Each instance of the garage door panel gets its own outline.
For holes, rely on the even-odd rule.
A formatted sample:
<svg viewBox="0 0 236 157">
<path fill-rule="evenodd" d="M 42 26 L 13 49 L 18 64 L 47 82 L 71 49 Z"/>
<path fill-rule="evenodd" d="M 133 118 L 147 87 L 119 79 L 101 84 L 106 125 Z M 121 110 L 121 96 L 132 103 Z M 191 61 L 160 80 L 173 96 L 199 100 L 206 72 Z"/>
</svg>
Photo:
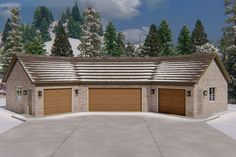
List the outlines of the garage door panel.
<svg viewBox="0 0 236 157">
<path fill-rule="evenodd" d="M 141 89 L 89 89 L 89 107 L 90 111 L 141 111 Z"/>
<path fill-rule="evenodd" d="M 72 89 L 46 89 L 48 90 L 44 90 L 44 114 L 47 115 L 62 113 L 71 112 L 72 110 Z"/>
<path fill-rule="evenodd" d="M 185 115 L 185 90 L 181 89 L 159 89 L 159 112 L 164 113 L 170 114 Z"/>
</svg>

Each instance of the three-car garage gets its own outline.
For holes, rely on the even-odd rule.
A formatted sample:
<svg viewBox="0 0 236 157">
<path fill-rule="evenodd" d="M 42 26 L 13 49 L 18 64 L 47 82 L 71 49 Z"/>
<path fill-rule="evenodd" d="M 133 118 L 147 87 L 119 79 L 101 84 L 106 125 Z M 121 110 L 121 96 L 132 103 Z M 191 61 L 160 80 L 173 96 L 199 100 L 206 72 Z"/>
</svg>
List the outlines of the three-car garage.
<svg viewBox="0 0 236 157">
<path fill-rule="evenodd" d="M 89 112 L 142 112 L 142 88 L 88 88 L 88 104 L 87 102 Z M 44 115 L 48 115 L 72 112 L 73 105 L 72 100 L 73 99 L 72 88 L 66 89 L 44 89 Z M 185 116 L 185 110 L 186 102 L 185 89 L 170 89 L 160 88 L 158 91 L 158 112 L 163 113 L 181 115 Z"/>
</svg>

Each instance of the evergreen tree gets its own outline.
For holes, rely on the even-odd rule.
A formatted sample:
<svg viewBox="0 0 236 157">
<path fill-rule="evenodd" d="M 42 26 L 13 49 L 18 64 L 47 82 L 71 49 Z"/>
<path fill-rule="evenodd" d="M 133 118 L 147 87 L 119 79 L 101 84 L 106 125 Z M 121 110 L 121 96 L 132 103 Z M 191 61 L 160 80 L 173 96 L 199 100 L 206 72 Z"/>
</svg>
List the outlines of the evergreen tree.
<svg viewBox="0 0 236 157">
<path fill-rule="evenodd" d="M 81 52 L 81 56 L 85 57 L 100 56 L 101 56 L 101 37 L 99 34 L 101 26 L 101 22 L 100 18 L 98 18 L 97 14 L 98 14 L 94 9 L 90 8 L 88 8 L 84 13 L 84 22 L 82 28 L 82 32 L 81 43 L 78 48 Z"/>
<path fill-rule="evenodd" d="M 52 56 L 63 56 L 72 57 L 73 55 L 73 53 L 72 48 L 70 44 L 67 36 L 65 30 L 61 21 L 59 21 L 56 31 L 56 36 L 51 52 Z"/>
<path fill-rule="evenodd" d="M 35 37 L 34 35 L 33 41 L 32 39 L 30 42 L 25 43 L 25 44 L 24 48 L 26 53 L 28 53 L 38 55 L 44 55 L 46 54 L 46 50 L 44 48 L 44 43 L 42 38 L 40 34 L 41 33 L 37 33 Z"/>
<path fill-rule="evenodd" d="M 44 45 L 42 37 L 40 33 L 35 30 L 35 28 L 34 28 L 29 25 L 23 25 L 22 28 L 22 41 L 24 45 L 24 51 L 27 53 L 43 55 L 47 52 L 44 49 Z"/>
<path fill-rule="evenodd" d="M 47 19 L 43 19 L 40 27 L 40 30 L 39 30 L 43 39 L 44 42 L 50 41 L 51 39 L 49 31 L 49 26 L 46 20 Z"/>
<path fill-rule="evenodd" d="M 135 47 L 132 43 L 128 42 L 130 43 L 127 43 L 127 45 L 125 49 L 125 56 L 132 57 L 133 57 L 137 56 L 136 49 L 135 51 Z"/>
<path fill-rule="evenodd" d="M 70 7 L 67 7 L 66 11 L 65 15 L 66 13 L 66 17 L 68 20 L 71 16 L 72 18 L 71 9 Z"/>
<path fill-rule="evenodd" d="M 110 56 L 116 56 L 118 55 L 117 52 L 116 34 L 116 30 L 113 24 L 111 23 L 113 22 L 109 22 L 109 23 L 106 28 L 106 30 L 104 36 L 104 42 L 106 50 L 106 54 Z"/>
<path fill-rule="evenodd" d="M 38 7 L 35 11 L 34 15 L 33 24 L 33 25 L 35 29 L 40 31 L 43 39 L 45 42 L 51 40 L 49 32 L 49 27 L 50 25 L 53 20 L 53 18 L 52 14 L 48 8 L 44 7 Z"/>
<path fill-rule="evenodd" d="M 220 50 L 221 52 L 221 56 L 225 66 L 233 82 L 232 84 L 229 84 L 229 96 L 230 100 L 231 98 L 235 99 L 236 91 L 236 33 L 235 29 L 236 25 L 236 1 L 232 0 L 226 0 L 224 1 L 225 9 L 225 14 L 227 17 L 227 19 L 225 21 L 225 26 L 223 29 L 223 36 L 221 40 Z"/>
<path fill-rule="evenodd" d="M 3 65 L 2 70 L 2 74 L 4 74 L 7 70 L 11 61 L 12 57 L 12 55 L 16 53 L 20 53 L 23 52 L 22 35 L 21 28 L 21 24 L 20 9 L 16 8 L 15 8 L 11 10 L 11 22 L 12 30 L 9 32 L 9 36 L 7 38 L 7 40 L 4 47 L 3 53 L 1 57 L 1 61 Z"/>
<path fill-rule="evenodd" d="M 178 39 L 177 48 L 177 54 L 181 54 L 185 55 L 186 54 L 190 54 L 191 52 L 191 43 L 190 32 L 187 26 L 185 24 L 180 32 Z"/>
<path fill-rule="evenodd" d="M 117 36 L 117 41 L 116 39 L 117 47 L 117 51 L 116 49 L 117 53 L 117 56 L 121 56 L 124 55 L 125 51 L 125 37 L 123 33 L 119 32 Z"/>
<path fill-rule="evenodd" d="M 142 49 L 141 55 L 144 56 L 149 56 L 153 57 L 156 56 L 160 56 L 161 54 L 160 55 L 160 50 L 158 34 L 157 26 L 154 24 L 153 23 L 150 27 L 149 32 L 144 42 L 144 46 L 143 44 Z"/>
<path fill-rule="evenodd" d="M 98 32 L 99 37 L 100 36 L 104 36 L 103 26 L 101 24 Z M 101 18 L 98 12 L 97 11 L 95 17 L 100 20 L 98 21 L 101 21 Z"/>
<path fill-rule="evenodd" d="M 25 44 L 32 41 L 35 37 L 36 31 L 34 28 L 27 24 L 25 24 L 21 26 L 22 34 L 22 43 Z"/>
<path fill-rule="evenodd" d="M 78 21 L 77 23 L 71 16 L 68 20 L 68 26 L 67 24 L 68 32 L 68 37 L 74 38 L 76 39 L 80 39 L 81 35 L 81 27 Z"/>
<path fill-rule="evenodd" d="M 191 53 L 196 53 L 196 48 L 197 46 L 201 46 L 207 43 L 208 42 L 207 35 L 205 32 L 205 29 L 201 21 L 199 20 L 197 20 L 196 24 L 191 36 Z"/>
<path fill-rule="evenodd" d="M 8 36 L 9 36 L 9 32 L 12 30 L 11 21 L 12 20 L 8 19 L 5 25 L 2 35 L 2 39 L 1 40 L 2 42 L 0 47 L 4 46 L 4 45 L 6 41 Z"/>
<path fill-rule="evenodd" d="M 62 23 L 67 23 L 67 16 L 65 12 L 63 11 L 61 15 L 61 18 L 60 19 Z"/>
<path fill-rule="evenodd" d="M 71 14 L 74 20 L 74 21 L 78 22 L 82 22 L 82 21 L 79 9 L 78 4 L 76 1 L 74 6 L 73 6 Z"/>
<path fill-rule="evenodd" d="M 158 29 L 158 35 L 160 46 L 160 52 L 162 56 L 166 56 L 173 55 L 173 50 L 172 35 L 171 31 L 169 27 L 169 25 L 167 21 L 168 20 L 162 20 Z"/>
</svg>

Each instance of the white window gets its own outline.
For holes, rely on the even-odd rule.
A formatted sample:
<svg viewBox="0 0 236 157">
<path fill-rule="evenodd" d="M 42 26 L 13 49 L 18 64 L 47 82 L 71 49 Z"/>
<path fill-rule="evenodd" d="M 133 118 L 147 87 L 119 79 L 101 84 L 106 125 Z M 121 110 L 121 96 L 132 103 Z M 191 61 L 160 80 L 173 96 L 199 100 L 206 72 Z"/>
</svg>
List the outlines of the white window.
<svg viewBox="0 0 236 157">
<path fill-rule="evenodd" d="M 209 88 L 209 101 L 215 101 L 215 89 L 216 88 L 213 87 Z"/>
<path fill-rule="evenodd" d="M 16 87 L 16 99 L 19 103 L 21 101 L 22 97 L 22 87 Z"/>
</svg>

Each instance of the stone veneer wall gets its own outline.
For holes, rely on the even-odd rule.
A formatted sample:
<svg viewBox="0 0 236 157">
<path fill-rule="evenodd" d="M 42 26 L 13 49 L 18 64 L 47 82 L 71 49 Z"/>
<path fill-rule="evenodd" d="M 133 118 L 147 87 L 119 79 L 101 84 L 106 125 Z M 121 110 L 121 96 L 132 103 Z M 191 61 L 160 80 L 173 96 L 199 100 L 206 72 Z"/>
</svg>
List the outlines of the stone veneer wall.
<svg viewBox="0 0 236 157">
<path fill-rule="evenodd" d="M 196 93 L 194 99 L 195 104 L 193 105 L 195 106 L 194 111 L 194 116 L 206 116 L 215 113 L 227 110 L 228 98 L 228 85 L 226 80 L 224 77 L 215 61 L 213 61 L 209 66 L 208 68 L 198 83 L 195 87 L 194 92 Z M 209 101 L 209 88 L 211 87 L 215 87 L 216 89 L 215 97 L 216 101 Z M 203 96 L 203 92 L 205 89 L 208 93 L 207 96 Z"/>
<path fill-rule="evenodd" d="M 22 87 L 23 90 L 33 89 L 32 98 L 32 105 L 33 109 L 32 109 L 34 112 L 34 91 L 35 87 L 31 82 L 24 70 L 19 62 L 20 61 L 17 61 L 6 83 L 6 108 L 11 111 L 22 114 L 23 113 L 28 113 L 28 95 L 22 95 L 22 100 L 18 102 L 16 98 L 16 88 L 17 86 Z"/>
</svg>

